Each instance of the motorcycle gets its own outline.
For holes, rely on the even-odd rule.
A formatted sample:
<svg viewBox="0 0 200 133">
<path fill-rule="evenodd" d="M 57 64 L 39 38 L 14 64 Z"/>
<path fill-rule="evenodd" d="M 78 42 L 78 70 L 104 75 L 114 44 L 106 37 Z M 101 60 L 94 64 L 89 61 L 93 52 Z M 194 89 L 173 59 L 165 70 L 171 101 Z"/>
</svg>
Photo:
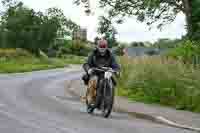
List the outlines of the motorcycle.
<svg viewBox="0 0 200 133">
<path fill-rule="evenodd" d="M 111 68 L 107 67 L 99 67 L 101 68 L 96 68 L 92 69 L 96 72 L 99 72 L 103 74 L 103 77 L 101 78 L 101 82 L 97 83 L 100 84 L 97 86 L 101 88 L 95 88 L 98 89 L 103 89 L 100 92 L 102 93 L 100 98 L 98 102 L 98 100 L 94 100 L 96 101 L 96 105 L 100 103 L 100 109 L 104 118 L 108 118 L 110 115 L 111 114 L 114 101 L 114 89 L 115 81 L 113 77 L 113 75 L 118 73 Z M 88 110 L 87 111 L 90 115 L 94 111 L 96 107 L 91 107 L 93 106 L 89 103 L 88 94 L 89 96 L 89 92 L 87 88 L 86 99 L 86 105 Z M 97 90 L 96 97 L 99 95 Z"/>
</svg>

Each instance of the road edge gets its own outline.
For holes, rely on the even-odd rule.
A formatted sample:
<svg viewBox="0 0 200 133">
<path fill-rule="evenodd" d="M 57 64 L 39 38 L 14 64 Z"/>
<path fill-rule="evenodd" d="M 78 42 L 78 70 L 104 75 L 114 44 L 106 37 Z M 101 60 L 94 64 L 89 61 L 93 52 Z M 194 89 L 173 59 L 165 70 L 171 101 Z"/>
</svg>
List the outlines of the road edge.
<svg viewBox="0 0 200 133">
<path fill-rule="evenodd" d="M 147 120 L 151 121 L 155 123 L 163 124 L 169 126 L 177 128 L 186 129 L 188 130 L 200 132 L 200 128 L 198 128 L 186 125 L 179 124 L 168 119 L 162 116 L 156 116 L 152 115 L 139 112 L 135 112 L 131 111 L 131 112 L 125 109 L 118 107 L 114 106 L 114 111 L 121 113 L 127 113 L 131 116 L 138 118 Z"/>
<path fill-rule="evenodd" d="M 200 128 L 190 126 L 186 125 L 179 124 L 170 120 L 169 120 L 166 118 L 162 116 L 156 116 L 149 114 L 147 114 L 139 112 L 130 111 L 127 109 L 121 107 L 115 102 L 114 105 L 113 110 L 116 112 L 122 113 L 126 113 L 130 115 L 131 116 L 138 118 L 147 120 L 152 121 L 152 122 L 161 124 L 177 128 L 186 129 L 188 130 L 200 132 Z M 70 83 L 69 81 L 66 89 L 67 91 L 75 96 L 81 97 L 80 98 L 82 102 L 84 101 L 82 97 L 79 92 L 76 91 L 79 89 L 74 88 L 73 85 L 70 85 L 74 82 L 70 81 Z M 117 101 L 119 101 L 120 97 L 115 97 L 115 101 Z"/>
</svg>

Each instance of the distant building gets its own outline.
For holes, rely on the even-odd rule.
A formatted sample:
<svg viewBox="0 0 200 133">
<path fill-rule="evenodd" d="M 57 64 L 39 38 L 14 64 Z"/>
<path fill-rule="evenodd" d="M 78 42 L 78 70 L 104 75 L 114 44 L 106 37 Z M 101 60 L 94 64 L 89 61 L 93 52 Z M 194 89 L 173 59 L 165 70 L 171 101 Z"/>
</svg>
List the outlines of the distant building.
<svg viewBox="0 0 200 133">
<path fill-rule="evenodd" d="M 73 31 L 72 38 L 72 40 L 78 40 L 87 41 L 87 29 L 81 28 L 80 29 Z"/>
</svg>

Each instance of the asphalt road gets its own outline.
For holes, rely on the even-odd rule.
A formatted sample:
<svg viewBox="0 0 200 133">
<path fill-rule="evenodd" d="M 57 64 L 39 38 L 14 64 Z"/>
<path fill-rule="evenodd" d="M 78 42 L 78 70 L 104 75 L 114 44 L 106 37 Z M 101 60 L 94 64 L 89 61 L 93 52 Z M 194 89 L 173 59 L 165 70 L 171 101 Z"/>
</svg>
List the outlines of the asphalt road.
<svg viewBox="0 0 200 133">
<path fill-rule="evenodd" d="M 65 81 L 68 80 L 80 78 L 80 72 L 75 71 L 73 72 L 67 71 L 67 69 L 58 69 L 56 70 L 52 70 L 21 74 L 0 75 L 0 133 L 195 133 L 191 131 L 175 128 L 153 123 L 149 121 L 142 120 L 131 117 L 126 114 L 112 113 L 112 115 L 109 119 L 105 119 L 100 116 L 98 112 L 93 115 L 88 115 L 85 109 L 85 105 L 81 103 L 79 97 L 74 96 L 69 93 L 65 92 L 64 85 Z M 64 93 L 68 94 L 64 98 Z"/>
</svg>

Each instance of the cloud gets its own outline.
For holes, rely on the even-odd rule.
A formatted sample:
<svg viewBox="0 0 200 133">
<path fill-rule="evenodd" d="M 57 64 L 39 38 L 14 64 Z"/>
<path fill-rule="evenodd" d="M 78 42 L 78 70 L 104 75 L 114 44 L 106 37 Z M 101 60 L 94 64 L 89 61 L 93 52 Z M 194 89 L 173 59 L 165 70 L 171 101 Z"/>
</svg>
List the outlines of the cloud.
<svg viewBox="0 0 200 133">
<path fill-rule="evenodd" d="M 155 28 L 149 31 L 149 27 L 145 24 L 136 21 L 135 17 L 129 18 L 124 23 L 120 25 L 116 25 L 119 34 L 118 37 L 120 41 L 124 41 L 128 42 L 135 41 L 154 41 L 158 39 L 159 38 L 179 38 L 186 33 L 185 26 L 185 19 L 183 14 L 179 14 L 176 19 L 172 24 L 165 26 L 163 30 L 161 31 L 160 31 Z M 62 9 L 67 17 L 71 18 L 74 21 L 82 26 L 82 27 L 87 28 L 88 32 L 88 38 L 89 40 L 93 40 L 97 34 L 98 20 L 98 16 L 103 14 L 105 12 L 101 9 L 97 8 L 97 4 L 93 1 L 92 5 L 93 9 L 97 9 L 96 11 L 95 15 L 90 16 L 86 16 L 86 15 L 83 8 L 77 6 L 72 4 L 73 0 L 23 0 L 24 3 L 28 6 L 36 10 L 45 11 L 45 9 L 47 9 L 51 7 L 58 7 Z"/>
<path fill-rule="evenodd" d="M 150 31 L 149 28 L 145 23 L 137 22 L 135 18 L 128 18 L 124 24 L 120 25 L 117 26 L 118 32 L 119 32 L 120 40 L 127 41 L 127 42 L 136 41 L 155 41 L 159 38 L 172 38 L 170 39 L 176 38 L 180 38 L 184 35 L 186 34 L 185 25 L 185 17 L 183 14 L 179 14 L 176 19 L 175 21 L 168 25 L 164 26 L 162 30 L 161 31 L 156 28 L 152 28 Z"/>
</svg>

